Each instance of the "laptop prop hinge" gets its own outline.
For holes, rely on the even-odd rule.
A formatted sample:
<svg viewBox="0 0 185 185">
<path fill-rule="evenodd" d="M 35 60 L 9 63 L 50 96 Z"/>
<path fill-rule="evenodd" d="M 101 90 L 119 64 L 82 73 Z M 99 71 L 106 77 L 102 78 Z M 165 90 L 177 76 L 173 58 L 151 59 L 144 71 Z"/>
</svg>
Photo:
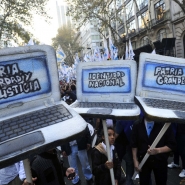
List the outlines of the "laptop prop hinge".
<svg viewBox="0 0 185 185">
<path fill-rule="evenodd" d="M 132 102 L 131 101 L 131 99 L 129 98 L 127 98 L 123 100 L 123 102 L 128 103 Z"/>
<path fill-rule="evenodd" d="M 140 91 L 140 96 L 142 97 L 146 97 L 146 92 L 142 91 L 141 93 Z"/>
<path fill-rule="evenodd" d="M 81 100 L 83 102 L 88 102 L 88 97 L 87 99 L 86 97 Z"/>
<path fill-rule="evenodd" d="M 45 106 L 48 107 L 55 105 L 56 105 L 55 100 L 52 98 L 49 99 L 45 101 L 44 102 Z"/>
</svg>

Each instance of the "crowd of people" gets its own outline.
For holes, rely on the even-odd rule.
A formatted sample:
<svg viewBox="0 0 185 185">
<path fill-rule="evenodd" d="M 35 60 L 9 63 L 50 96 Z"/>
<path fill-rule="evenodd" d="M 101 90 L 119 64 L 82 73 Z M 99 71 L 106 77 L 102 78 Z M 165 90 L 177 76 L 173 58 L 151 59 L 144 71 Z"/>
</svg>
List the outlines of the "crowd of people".
<svg viewBox="0 0 185 185">
<path fill-rule="evenodd" d="M 182 164 L 182 170 L 178 177 L 185 178 L 185 145 L 182 143 L 185 142 L 185 125 L 181 124 L 172 123 L 156 147 L 157 148 L 151 149 L 150 147 L 153 142 L 162 128 L 165 123 L 156 122 L 149 120 L 141 113 L 140 119 L 136 121 L 127 120 L 115 121 L 117 120 L 112 120 L 113 123 L 112 126 L 115 130 L 115 141 L 114 145 L 115 149 L 120 161 L 124 160 L 126 165 L 126 185 L 133 185 L 134 183 L 132 179 L 133 174 L 135 170 L 139 172 L 140 184 L 147 185 L 147 184 L 151 185 L 151 172 L 153 171 L 155 178 L 156 184 L 163 185 L 167 184 L 167 168 L 176 168 L 180 167 L 179 162 L 181 158 Z M 101 138 L 101 133 L 103 129 L 101 119 L 97 118 L 89 121 L 93 124 L 94 128 L 98 135 L 98 138 Z M 142 168 L 142 170 L 139 169 L 139 164 L 142 160 L 147 151 L 150 156 Z M 72 97 L 68 91 L 66 91 L 65 95 L 70 99 L 70 104 L 73 102 Z M 169 156 L 174 155 L 174 162 L 167 164 Z M 70 87 L 70 83 L 66 86 L 67 90 L 74 89 Z M 96 157 L 92 156 L 92 166 L 94 169 L 93 159 L 96 159 Z M 148 130 L 148 126 L 152 128 L 151 135 Z M 75 85 L 74 80 L 71 84 Z M 111 125 L 107 123 L 109 127 Z M 97 151 L 95 149 L 95 155 Z M 96 174 L 92 168 L 92 171 Z M 118 182 L 121 180 L 119 178 Z M 100 173 L 97 174 L 100 175 Z"/>
<path fill-rule="evenodd" d="M 70 105 L 72 103 L 77 99 L 76 92 L 76 80 L 73 80 L 68 83 L 64 81 L 60 81 L 61 98 L 64 101 L 68 104 Z"/>
<path fill-rule="evenodd" d="M 72 181 L 72 184 L 77 185 L 82 184 L 79 173 L 78 164 L 77 162 L 79 158 L 81 165 L 83 174 L 87 185 L 111 185 L 110 168 L 114 170 L 115 185 L 134 185 L 132 178 L 135 170 L 139 173 L 139 177 L 140 185 L 152 185 L 151 174 L 153 171 L 156 185 L 163 185 L 167 184 L 167 172 L 168 168 L 179 168 L 180 166 L 179 160 L 181 159 L 182 163 L 182 170 L 178 177 L 185 178 L 185 124 L 180 124 L 172 123 L 164 134 L 155 148 L 151 148 L 151 146 L 164 124 L 164 123 L 149 120 L 141 113 L 140 118 L 134 121 L 130 120 L 106 120 L 109 140 L 111 161 L 108 160 L 102 122 L 101 118 L 92 119 L 90 118 L 86 120 L 88 122 L 94 127 L 94 132 L 97 136 L 96 145 L 92 147 L 92 139 L 88 126 L 83 136 L 66 143 L 57 148 L 55 148 L 35 156 L 30 159 L 30 163 L 34 185 L 61 185 L 65 184 L 65 177 Z M 0 185 L 29 185 L 26 178 L 22 161 L 21 161 L 10 166 L 0 169 Z M 69 105 L 76 100 L 76 82 L 75 80 L 68 83 L 62 81 L 60 82 L 61 94 L 61 99 L 65 101 Z M 147 152 L 149 156 L 141 170 L 139 165 Z M 67 157 L 70 167 L 65 169 L 61 156 L 63 157 Z M 168 157 L 174 155 L 174 161 L 168 165 Z M 121 166 L 123 160 L 125 161 L 126 169 Z M 88 153 L 90 153 L 92 165 L 89 162 Z M 126 178 L 123 178 L 123 173 L 125 173 Z"/>
</svg>

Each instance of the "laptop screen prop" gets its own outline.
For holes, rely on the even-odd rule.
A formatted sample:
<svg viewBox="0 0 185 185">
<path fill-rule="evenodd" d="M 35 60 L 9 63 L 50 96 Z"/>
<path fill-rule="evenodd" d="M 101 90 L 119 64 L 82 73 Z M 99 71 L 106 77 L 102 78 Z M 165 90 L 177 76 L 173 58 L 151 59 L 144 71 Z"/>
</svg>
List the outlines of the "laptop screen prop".
<svg viewBox="0 0 185 185">
<path fill-rule="evenodd" d="M 55 51 L 51 46 L 41 45 L 30 46 L 0 49 L 0 115 L 1 113 L 0 122 L 0 168 L 11 164 L 15 162 L 57 146 L 66 141 L 76 139 L 85 130 L 87 123 L 71 108 L 65 103 L 61 99 Z M 63 132 L 61 135 L 61 129 Z"/>
<path fill-rule="evenodd" d="M 171 57 L 145 53 L 141 53 L 140 56 L 140 60 L 138 76 L 136 92 L 137 97 L 138 96 L 145 97 L 171 99 L 172 94 L 173 96 L 173 100 L 179 100 L 183 101 L 182 96 L 185 92 L 185 61 L 184 59 Z"/>
<path fill-rule="evenodd" d="M 77 72 L 77 97 L 78 101 L 101 102 L 99 101 L 106 102 L 120 102 L 133 101 L 135 93 L 136 77 L 137 73 L 136 68 L 136 61 L 124 61 L 120 60 L 118 61 L 110 61 L 81 63 L 78 65 Z"/>
<path fill-rule="evenodd" d="M 99 69 L 95 68 L 89 69 L 83 69 L 82 72 L 82 77 L 81 81 L 82 85 L 82 92 L 85 93 L 130 93 L 131 91 L 130 71 L 130 68 L 126 67 L 118 68 L 114 67 L 116 68 L 103 68 Z"/>
<path fill-rule="evenodd" d="M 17 100 L 21 100 L 27 98 L 33 98 L 36 96 L 49 93 L 51 90 L 51 85 L 46 63 L 46 56 L 42 55 L 44 56 L 40 56 L 32 58 L 25 58 L 3 62 L 0 63 L 0 104 L 7 103 Z"/>
<path fill-rule="evenodd" d="M 157 90 L 157 89 L 160 90 L 169 92 L 174 91 L 181 92 L 185 93 L 185 67 L 177 65 L 172 65 L 164 64 L 163 65 L 161 60 L 161 64 L 149 61 L 146 61 L 144 67 L 143 82 L 143 87 L 150 88 Z"/>
</svg>

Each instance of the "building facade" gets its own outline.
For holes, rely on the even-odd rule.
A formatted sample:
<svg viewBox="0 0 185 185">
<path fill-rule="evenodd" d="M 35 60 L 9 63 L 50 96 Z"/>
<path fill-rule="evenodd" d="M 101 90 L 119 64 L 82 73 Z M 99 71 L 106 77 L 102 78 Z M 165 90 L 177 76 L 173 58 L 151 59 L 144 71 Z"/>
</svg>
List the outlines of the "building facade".
<svg viewBox="0 0 185 185">
<path fill-rule="evenodd" d="M 136 55 L 136 61 L 138 59 L 140 52 L 151 52 L 155 47 L 156 53 L 164 55 L 180 57 L 185 57 L 185 46 L 184 48 L 185 40 L 185 19 L 184 14 L 178 4 L 171 0 L 120 0 L 122 8 L 118 15 L 122 17 L 124 24 L 118 24 L 117 29 L 118 33 L 123 37 L 123 42 L 131 39 L 132 44 L 134 51 Z"/>
<path fill-rule="evenodd" d="M 176 56 L 180 58 L 185 58 L 185 16 L 182 10 L 179 6 L 178 4 L 173 1 L 171 1 L 171 7 L 172 19 L 173 27 L 174 35 L 176 39 L 175 46 Z"/>
<path fill-rule="evenodd" d="M 101 49 L 103 48 L 102 39 L 101 35 L 100 34 L 97 30 L 96 24 L 97 25 L 96 21 L 91 21 L 85 25 L 81 27 L 80 31 L 81 35 L 80 33 L 80 38 L 79 42 L 84 49 L 83 50 L 83 54 L 91 54 L 91 55 L 93 54 L 95 49 L 97 48 Z"/>
<path fill-rule="evenodd" d="M 67 10 L 68 10 L 68 6 L 63 2 L 60 2 L 60 4 L 57 0 L 56 2 L 57 17 L 58 21 L 58 27 L 60 27 L 64 25 L 71 24 L 72 22 L 71 18 L 70 16 L 66 16 Z"/>
</svg>

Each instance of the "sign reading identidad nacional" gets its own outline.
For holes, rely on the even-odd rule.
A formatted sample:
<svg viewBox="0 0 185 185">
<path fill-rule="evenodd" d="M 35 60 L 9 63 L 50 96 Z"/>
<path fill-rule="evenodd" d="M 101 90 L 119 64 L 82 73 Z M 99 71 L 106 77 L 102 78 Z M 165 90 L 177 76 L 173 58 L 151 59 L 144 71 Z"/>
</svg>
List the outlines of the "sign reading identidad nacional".
<svg viewBox="0 0 185 185">
<path fill-rule="evenodd" d="M 82 89 L 83 93 L 130 93 L 131 91 L 131 83 L 130 68 L 128 67 L 115 67 L 111 68 L 102 68 L 96 69 L 98 68 L 87 69 L 83 69 L 82 72 Z"/>
<path fill-rule="evenodd" d="M 166 91 L 174 91 L 185 92 L 185 67 L 183 66 L 174 65 L 162 64 L 162 65 L 158 63 L 148 61 L 145 63 L 143 76 L 143 82 L 142 82 L 144 87 L 148 87 L 156 89 L 160 89 Z"/>
</svg>

